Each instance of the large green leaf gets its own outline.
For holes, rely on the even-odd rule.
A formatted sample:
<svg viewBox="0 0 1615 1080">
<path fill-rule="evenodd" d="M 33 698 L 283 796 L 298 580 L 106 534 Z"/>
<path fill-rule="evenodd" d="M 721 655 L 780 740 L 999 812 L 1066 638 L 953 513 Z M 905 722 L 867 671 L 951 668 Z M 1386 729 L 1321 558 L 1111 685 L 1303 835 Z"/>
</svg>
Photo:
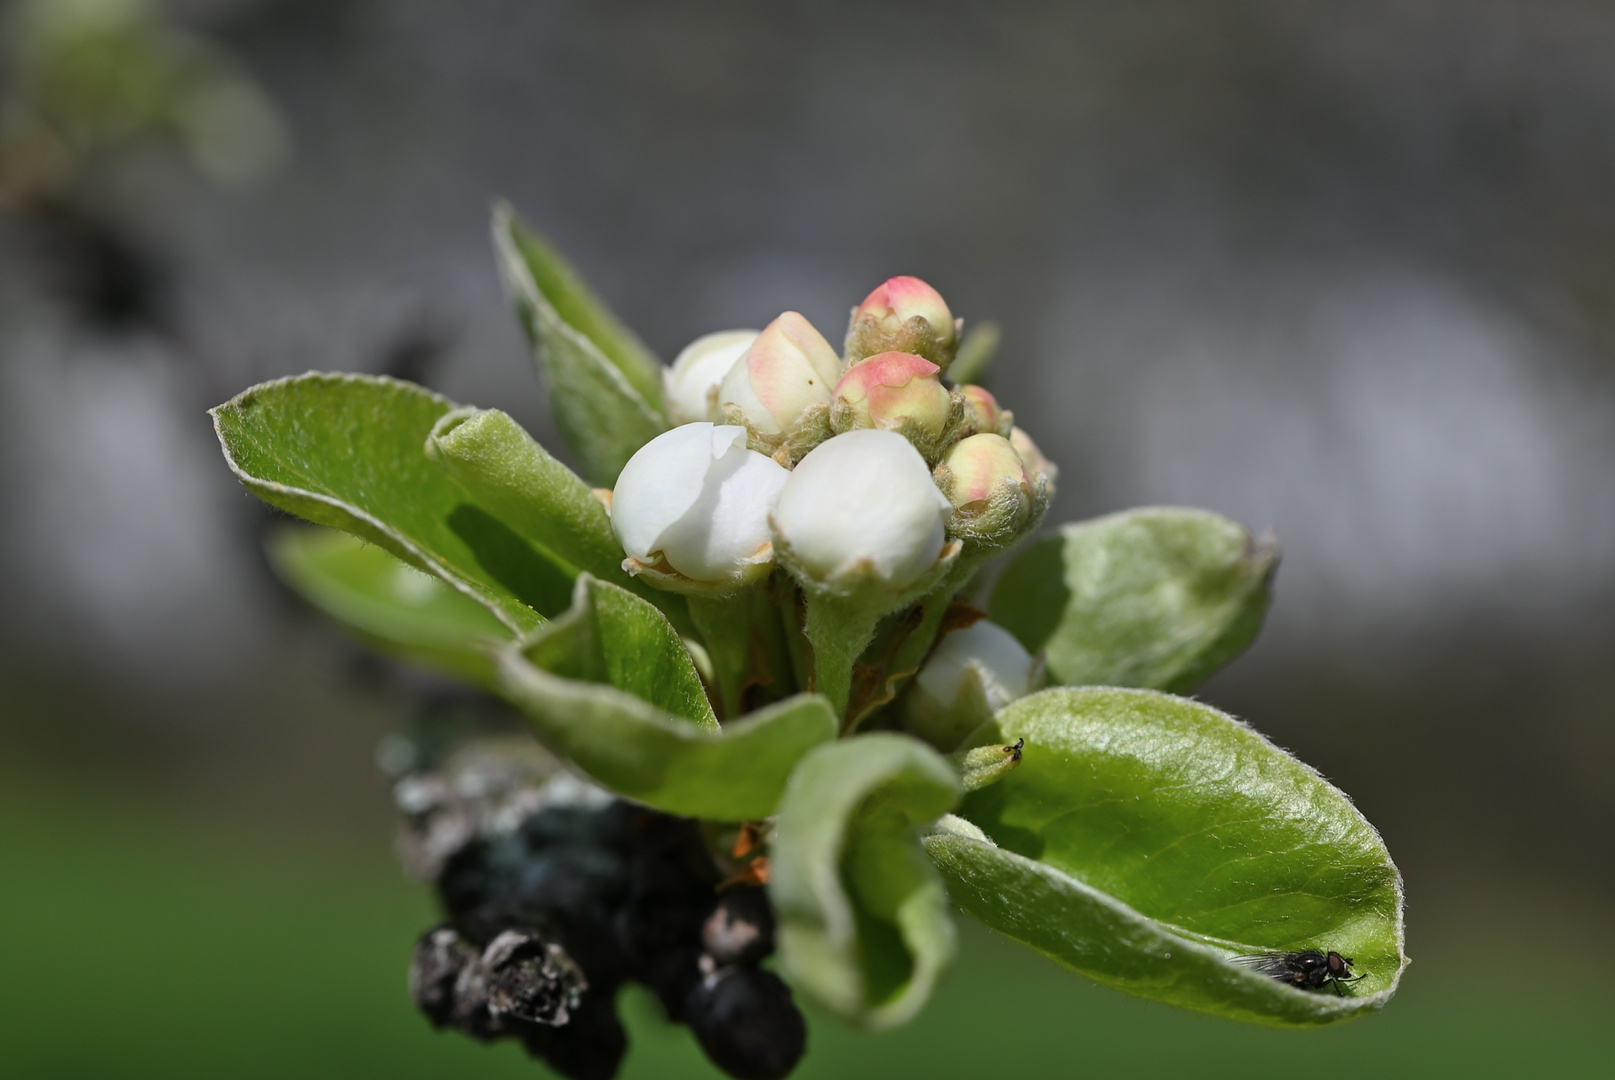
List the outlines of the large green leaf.
<svg viewBox="0 0 1615 1080">
<path fill-rule="evenodd" d="M 491 688 L 496 684 L 491 646 L 510 640 L 509 630 L 481 604 L 434 577 L 407 565 L 377 546 L 338 531 L 296 526 L 277 530 L 268 543 L 268 554 L 277 572 L 308 601 L 379 649 Z"/>
<path fill-rule="evenodd" d="M 1256 637 L 1267 608 L 1279 555 L 1272 541 L 1256 541 L 1238 524 L 1206 511 L 1170 508 L 1143 508 L 1064 526 L 1057 535 L 1031 545 L 1002 575 L 989 602 L 990 617 L 1011 631 L 1031 651 L 1045 650 L 1051 679 L 1062 684 L 1128 686 L 1186 692 L 1237 655 Z"/>
<path fill-rule="evenodd" d="M 568 605 L 573 575 L 476 504 L 425 453 L 425 441 L 438 419 L 457 407 L 448 400 L 412 384 L 384 377 L 312 373 L 257 385 L 210 412 L 228 463 L 243 484 L 262 500 L 315 523 L 341 529 L 372 542 L 479 601 L 513 631 L 525 631 Z"/>
<path fill-rule="evenodd" d="M 427 441 L 427 451 L 476 503 L 573 572 L 587 571 L 597 578 L 628 588 L 656 604 L 680 625 L 688 622 L 684 598 L 655 588 L 623 571 L 623 548 L 613 532 L 606 506 L 577 475 L 545 451 L 522 427 L 502 411 L 466 409 L 442 416 Z"/>
<path fill-rule="evenodd" d="M 580 574 L 572 609 L 500 654 L 500 682 L 503 693 L 527 713 L 545 744 L 610 790 L 666 812 L 714 820 L 743 821 L 771 815 L 794 765 L 810 748 L 836 737 L 837 721 L 825 700 L 815 695 L 798 695 L 719 729 L 690 656 L 671 624 L 654 606 L 622 588 Z"/>
<path fill-rule="evenodd" d="M 777 917 L 780 966 L 794 986 L 843 1018 L 877 1030 L 905 1022 L 921 1008 L 955 951 L 955 936 L 943 886 L 920 849 L 915 826 L 933 821 L 952 807 L 961 792 L 957 774 L 944 758 L 917 740 L 904 735 L 876 733 L 838 741 L 810 752 L 797 767 L 782 799 L 770 859 L 769 892 Z"/>
<path fill-rule="evenodd" d="M 641 446 L 669 427 L 661 405 L 661 365 L 588 289 L 574 269 L 537 234 L 519 220 L 510 206 L 499 202 L 493 210 L 492 231 L 501 274 L 527 334 L 546 385 L 558 427 L 592 482 L 610 487 L 629 457 Z"/>
<path fill-rule="evenodd" d="M 1232 718 L 1198 702 L 1149 691 L 1107 688 L 1057 689 L 1034 694 L 1005 708 L 972 741 L 982 745 L 1025 738 L 1021 763 L 999 782 L 967 795 L 959 814 L 985 834 L 972 840 L 969 828 L 937 833 L 926 842 L 957 904 L 990 926 L 1106 983 L 1139 995 L 1241 1019 L 1283 1024 L 1322 1024 L 1381 1007 L 1396 987 L 1404 966 L 1401 879 L 1379 836 L 1345 796 L 1305 765 Z M 1234 955 L 1316 948 L 1352 956 L 1363 979 L 1342 993 L 1294 989 L 1228 961 Z"/>
</svg>

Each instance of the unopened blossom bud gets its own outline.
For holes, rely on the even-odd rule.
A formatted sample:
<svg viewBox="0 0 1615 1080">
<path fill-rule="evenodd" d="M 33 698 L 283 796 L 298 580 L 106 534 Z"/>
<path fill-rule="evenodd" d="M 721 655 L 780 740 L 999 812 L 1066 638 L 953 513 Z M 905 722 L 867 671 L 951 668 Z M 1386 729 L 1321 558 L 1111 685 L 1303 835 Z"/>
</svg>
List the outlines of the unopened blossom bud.
<svg viewBox="0 0 1615 1080">
<path fill-rule="evenodd" d="M 1050 495 L 1059 471 L 1057 466 L 1046 458 L 1026 432 L 1014 426 L 1007 437 L 1021 458 L 1029 474 L 1035 478 L 1040 474 L 1046 477 Z"/>
<path fill-rule="evenodd" d="M 861 361 L 849 368 L 835 387 L 831 413 L 832 428 L 838 433 L 866 427 L 897 431 L 928 456 L 941 439 L 955 408 L 947 389 L 941 385 L 938 366 L 914 354 L 888 351 Z"/>
<path fill-rule="evenodd" d="M 996 623 L 980 620 L 943 637 L 920 670 L 904 702 L 905 728 L 947 752 L 1004 706 L 1030 692 L 1038 678 L 1038 664 L 1014 636 Z"/>
<path fill-rule="evenodd" d="M 628 557 L 623 566 L 632 573 L 651 571 L 653 583 L 664 584 L 654 571 L 669 569 L 695 582 L 728 584 L 749 580 L 766 572 L 773 558 L 768 518 L 790 473 L 771 459 L 746 448 L 746 430 L 740 427 L 693 422 L 662 433 L 634 454 L 619 477 L 611 503 L 611 524 Z"/>
<path fill-rule="evenodd" d="M 852 313 L 845 345 L 846 357 L 853 362 L 889 351 L 916 353 L 946 369 L 956 351 L 961 323 L 955 319 L 939 293 L 918 277 L 900 276 L 889 279 L 870 293 Z"/>
<path fill-rule="evenodd" d="M 1007 437 L 1013 427 L 1013 414 L 1000 406 L 993 395 L 983 387 L 964 383 L 954 388 L 965 403 L 965 425 L 970 434 L 991 433 Z"/>
<path fill-rule="evenodd" d="M 807 454 L 789 475 L 772 518 L 776 543 L 789 557 L 788 566 L 819 583 L 833 586 L 864 579 L 901 589 L 915 582 L 936 563 L 944 543 L 944 526 L 950 505 L 936 487 L 918 451 L 905 438 L 891 431 L 859 430 L 834 436 Z"/>
<path fill-rule="evenodd" d="M 955 510 L 951 527 L 955 535 L 993 544 L 1004 544 L 1016 538 L 1029 525 L 1040 494 L 1016 450 L 1006 438 L 985 432 L 965 438 L 951 448 L 935 472 L 936 482 Z"/>
<path fill-rule="evenodd" d="M 704 335 L 685 347 L 663 373 L 665 404 L 669 419 L 675 425 L 718 420 L 716 396 L 722 379 L 759 336 L 755 330 L 729 330 Z"/>
<path fill-rule="evenodd" d="M 841 373 L 841 361 L 831 346 L 805 318 L 796 312 L 786 312 L 766 327 L 720 382 L 717 399 L 720 418 L 727 423 L 744 425 L 752 436 L 755 445 L 772 451 L 784 446 L 797 450 L 810 446 L 828 435 L 828 414 L 832 391 Z"/>
</svg>

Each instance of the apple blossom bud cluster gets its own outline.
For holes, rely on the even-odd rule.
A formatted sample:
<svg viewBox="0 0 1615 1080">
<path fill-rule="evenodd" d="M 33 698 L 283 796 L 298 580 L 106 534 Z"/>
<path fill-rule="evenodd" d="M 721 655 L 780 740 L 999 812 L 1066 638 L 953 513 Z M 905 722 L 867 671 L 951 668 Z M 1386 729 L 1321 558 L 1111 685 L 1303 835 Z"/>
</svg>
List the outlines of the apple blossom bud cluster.
<svg viewBox="0 0 1615 1080">
<path fill-rule="evenodd" d="M 1051 494 L 1054 469 L 985 388 L 943 382 L 963 327 L 933 288 L 917 278 L 898 276 L 877 287 L 852 314 L 841 356 L 803 315 L 788 310 L 760 331 L 736 330 L 704 335 L 684 349 L 664 375 L 666 410 L 675 426 L 640 449 L 624 468 L 611 499 L 612 526 L 627 555 L 624 568 L 661 587 L 698 595 L 718 595 L 759 579 L 779 560 L 804 586 L 845 593 L 873 584 L 896 593 L 916 586 L 962 550 L 984 552 L 1008 546 L 1035 527 Z"/>
</svg>

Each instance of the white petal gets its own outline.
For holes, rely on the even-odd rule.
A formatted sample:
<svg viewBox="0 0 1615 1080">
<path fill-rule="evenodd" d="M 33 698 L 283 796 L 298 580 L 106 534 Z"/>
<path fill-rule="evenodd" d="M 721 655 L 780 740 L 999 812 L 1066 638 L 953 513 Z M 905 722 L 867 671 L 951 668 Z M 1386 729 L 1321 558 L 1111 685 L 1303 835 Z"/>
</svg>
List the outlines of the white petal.
<svg viewBox="0 0 1615 1080">
<path fill-rule="evenodd" d="M 732 330 L 708 334 L 697 339 L 680 352 L 670 369 L 664 370 L 665 402 L 670 419 L 676 424 L 714 420 L 715 393 L 723 378 L 759 335 L 757 330 Z"/>
<path fill-rule="evenodd" d="M 676 427 L 658 436 L 637 451 L 621 471 L 612 497 L 612 525 L 627 555 L 637 559 L 646 559 L 659 548 L 660 535 L 684 517 L 699 499 L 714 461 L 731 447 L 744 444 L 745 430 L 741 427 L 696 423 Z"/>
<path fill-rule="evenodd" d="M 933 565 L 944 543 L 944 523 L 951 506 L 935 485 L 922 457 L 908 441 L 893 431 L 859 430 L 836 436 L 810 451 L 790 474 L 775 514 L 775 527 L 796 558 L 815 575 L 828 581 L 864 564 L 873 568 L 883 579 L 900 587 L 911 583 Z"/>
<path fill-rule="evenodd" d="M 990 707 L 994 712 L 1030 691 L 1034 660 L 1008 630 L 982 619 L 968 627 L 946 634 L 915 679 L 919 688 L 944 708 L 950 707 L 957 699 L 966 677 L 973 670 L 980 680 Z"/>
<path fill-rule="evenodd" d="M 684 576 L 703 581 L 723 581 L 745 565 L 757 562 L 771 540 L 768 518 L 790 473 L 767 456 L 738 447 L 725 454 L 712 469 L 702 496 L 677 524 L 664 533 L 659 543 L 667 562 Z"/>
</svg>

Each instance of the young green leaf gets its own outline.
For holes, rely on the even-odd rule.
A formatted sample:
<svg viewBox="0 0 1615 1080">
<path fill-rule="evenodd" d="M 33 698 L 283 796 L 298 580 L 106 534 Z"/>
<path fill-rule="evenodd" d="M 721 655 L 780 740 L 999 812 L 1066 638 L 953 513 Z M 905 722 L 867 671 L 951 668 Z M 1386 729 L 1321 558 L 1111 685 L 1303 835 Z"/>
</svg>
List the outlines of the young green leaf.
<svg viewBox="0 0 1615 1080">
<path fill-rule="evenodd" d="M 566 608 L 573 575 L 474 503 L 425 453 L 424 442 L 439 418 L 457 407 L 452 402 L 412 384 L 384 377 L 311 373 L 257 385 L 210 411 L 228 464 L 247 489 L 272 505 L 313 522 L 347 531 L 438 577 L 484 605 L 511 631 L 521 632 L 543 621 L 541 617 Z"/>
<path fill-rule="evenodd" d="M 1203 704 L 1150 691 L 1106 688 L 1061 689 L 1034 694 L 1007 707 L 971 741 L 984 745 L 1026 739 L 1020 764 L 999 782 L 967 795 L 959 814 L 983 834 L 972 838 L 968 828 L 936 833 L 926 843 L 956 903 L 988 925 L 1102 982 L 1136 994 L 1234 1018 L 1279 1024 L 1322 1024 L 1381 1007 L 1394 991 L 1404 967 L 1401 879 L 1376 831 L 1335 787 L 1246 726 Z M 1291 988 L 1228 960 L 1237 954 L 1330 949 L 1352 958 L 1362 979 L 1340 993 Z"/>
<path fill-rule="evenodd" d="M 530 716 L 542 741 L 602 785 L 622 795 L 670 813 L 721 821 L 751 820 L 771 814 L 798 759 L 811 748 L 836 736 L 837 719 L 821 697 L 800 694 L 720 729 L 689 654 L 671 624 L 653 605 L 621 588 L 583 574 L 578 579 L 572 608 L 500 654 L 500 690 Z"/>
<path fill-rule="evenodd" d="M 1001 333 L 998 325 L 990 320 L 971 324 L 960 344 L 954 359 L 948 367 L 947 377 L 954 385 L 973 384 L 981 385 L 986 381 L 992 361 L 999 347 Z"/>
<path fill-rule="evenodd" d="M 809 753 L 796 769 L 781 801 L 770 861 L 769 895 L 776 911 L 781 969 L 794 986 L 843 1018 L 873 1029 L 891 1027 L 909 1020 L 923 1005 L 955 950 L 955 935 L 943 887 L 919 847 L 915 826 L 935 820 L 959 799 L 959 775 L 941 756 L 914 738 L 890 733 L 874 733 L 830 743 Z"/>
<path fill-rule="evenodd" d="M 335 530 L 294 526 L 275 531 L 267 546 L 271 563 L 282 578 L 309 602 L 376 648 L 491 689 L 496 683 L 491 646 L 510 640 L 510 631 L 479 602 L 392 556 L 377 546 Z"/>
<path fill-rule="evenodd" d="M 1004 571 L 988 605 L 991 618 L 1011 631 L 1031 653 L 1045 649 L 1050 677 L 1061 684 L 1127 686 L 1186 692 L 1239 654 L 1256 637 L 1269 602 L 1279 552 L 1271 540 L 1255 540 L 1238 524 L 1206 511 L 1170 508 L 1143 508 L 1064 526 L 1057 535 L 1032 545 Z"/>
<path fill-rule="evenodd" d="M 584 473 L 596 484 L 610 486 L 632 453 L 669 426 L 661 406 L 661 365 L 586 287 L 574 269 L 537 234 L 519 220 L 510 206 L 499 202 L 493 210 L 492 233 L 502 277 L 535 353 L 534 357 L 550 394 L 552 409 L 563 437 L 582 463 Z"/>
<path fill-rule="evenodd" d="M 660 607 L 678 625 L 688 625 L 684 598 L 648 585 L 622 570 L 624 551 L 614 532 L 605 505 L 577 475 L 545 451 L 522 427 L 501 410 L 465 410 L 443 415 L 427 440 L 427 451 L 474 502 L 575 573 L 580 570 L 633 591 Z"/>
</svg>

